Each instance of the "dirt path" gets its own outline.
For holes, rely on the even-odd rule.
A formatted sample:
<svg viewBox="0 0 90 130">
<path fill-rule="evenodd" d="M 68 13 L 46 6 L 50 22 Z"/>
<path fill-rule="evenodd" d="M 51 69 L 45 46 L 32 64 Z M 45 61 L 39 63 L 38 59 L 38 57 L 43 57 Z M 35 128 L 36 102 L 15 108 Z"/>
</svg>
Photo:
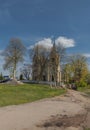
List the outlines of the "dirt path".
<svg viewBox="0 0 90 130">
<path fill-rule="evenodd" d="M 88 112 L 86 111 L 90 109 L 90 102 L 89 97 L 88 99 L 85 95 L 83 96 L 82 97 L 81 93 L 75 91 L 69 90 L 66 95 L 49 99 L 46 99 L 35 102 L 22 105 L 15 106 L 11 106 L 0 108 L 0 130 L 46 130 L 61 130 L 59 129 L 63 130 L 64 127 L 64 130 L 69 128 L 69 130 L 78 130 L 82 129 L 82 126 L 88 127 L 89 129 L 90 113 L 86 113 Z M 65 129 L 64 126 L 62 126 L 58 127 L 53 125 L 53 126 L 42 127 L 44 126 L 42 125 L 46 123 L 44 122 L 51 120 L 52 122 L 52 118 L 54 119 L 58 119 L 57 117 L 61 118 L 65 116 L 70 117 L 74 117 L 77 115 L 84 117 L 82 118 L 85 122 L 87 119 L 87 123 L 78 125 L 66 126 L 65 125 Z M 63 122 L 65 121 L 64 119 Z M 82 123 L 84 122 L 79 122 Z M 86 116 L 87 115 L 89 116 Z M 71 119 L 72 121 L 72 118 Z M 55 129 L 54 128 L 55 126 Z"/>
</svg>

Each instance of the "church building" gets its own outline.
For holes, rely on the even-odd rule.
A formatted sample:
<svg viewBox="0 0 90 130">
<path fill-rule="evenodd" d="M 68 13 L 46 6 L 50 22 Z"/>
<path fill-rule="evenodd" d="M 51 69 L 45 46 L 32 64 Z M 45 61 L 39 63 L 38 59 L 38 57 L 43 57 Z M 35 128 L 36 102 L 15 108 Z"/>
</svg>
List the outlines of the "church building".
<svg viewBox="0 0 90 130">
<path fill-rule="evenodd" d="M 39 55 L 38 49 L 37 49 L 35 54 L 33 58 L 33 63 L 32 76 L 33 80 L 38 81 L 47 81 L 51 82 L 51 81 L 55 82 L 59 82 L 57 83 L 61 82 L 61 77 L 60 62 L 60 57 L 56 49 L 55 43 L 54 43 L 52 48 L 51 49 L 51 50 L 47 58 L 45 60 L 44 57 Z M 43 59 L 41 63 L 41 61 L 42 57 Z"/>
</svg>

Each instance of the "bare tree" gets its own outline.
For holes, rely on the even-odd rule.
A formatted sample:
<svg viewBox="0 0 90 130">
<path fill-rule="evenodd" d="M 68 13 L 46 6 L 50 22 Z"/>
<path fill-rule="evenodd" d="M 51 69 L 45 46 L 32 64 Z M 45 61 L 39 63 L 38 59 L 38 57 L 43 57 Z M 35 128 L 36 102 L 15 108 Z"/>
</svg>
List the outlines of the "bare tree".
<svg viewBox="0 0 90 130">
<path fill-rule="evenodd" d="M 3 54 L 4 56 L 5 61 L 4 68 L 4 69 L 8 69 L 12 68 L 13 73 L 13 77 L 15 80 L 16 74 L 17 65 L 20 61 L 21 63 L 24 59 L 24 57 L 26 49 L 24 45 L 23 45 L 21 40 L 17 38 L 12 38 L 14 39 L 11 39 Z"/>
<path fill-rule="evenodd" d="M 32 77 L 36 78 L 33 80 L 42 80 L 42 78 L 45 72 L 45 68 L 49 69 L 46 67 L 48 66 L 53 66 L 51 67 L 50 68 L 52 74 L 53 72 L 54 80 L 58 79 L 57 78 L 57 76 L 58 66 L 63 60 L 63 59 L 65 56 L 65 48 L 61 45 L 57 45 L 55 42 L 55 40 L 52 40 L 52 47 L 50 48 L 45 47 L 44 45 L 40 45 L 38 44 L 33 47 L 30 51 L 30 56 L 32 60 L 32 71 L 34 76 Z M 54 53 L 55 57 L 54 55 L 54 60 L 55 61 L 51 62 L 50 58 L 52 59 L 52 57 L 50 57 L 51 53 L 51 52 Z M 51 49 L 54 47 L 54 50 Z M 58 60 L 58 61 L 55 60 L 59 59 Z M 57 64 L 58 62 L 58 65 Z"/>
<path fill-rule="evenodd" d="M 66 58 L 66 49 L 63 45 L 59 44 L 55 46 L 57 47 L 56 48 L 58 55 L 59 53 L 60 59 L 60 64 L 62 61 L 63 63 Z"/>
<path fill-rule="evenodd" d="M 25 79 L 30 80 L 30 79 L 32 72 L 32 65 L 30 64 L 24 64 L 24 65 L 21 69 L 21 73 Z"/>
<path fill-rule="evenodd" d="M 46 65 L 50 51 L 49 53 L 49 50 L 48 50 L 42 46 L 40 45 L 38 45 L 34 47 L 33 51 L 34 52 L 30 54 L 33 54 L 31 56 L 33 60 L 31 61 L 33 62 L 32 65 L 33 76 L 36 77 L 37 80 L 42 80 L 42 75 Z"/>
</svg>

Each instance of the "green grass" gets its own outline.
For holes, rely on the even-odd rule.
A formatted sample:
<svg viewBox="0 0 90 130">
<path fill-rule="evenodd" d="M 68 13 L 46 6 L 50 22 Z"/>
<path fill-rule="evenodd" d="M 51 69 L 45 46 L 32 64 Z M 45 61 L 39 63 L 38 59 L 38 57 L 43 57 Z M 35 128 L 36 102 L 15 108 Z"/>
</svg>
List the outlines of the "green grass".
<svg viewBox="0 0 90 130">
<path fill-rule="evenodd" d="M 86 87 L 80 87 L 79 86 L 78 91 L 85 92 L 90 98 L 90 85 Z"/>
<path fill-rule="evenodd" d="M 31 84 L 18 85 L 16 86 L 4 84 L 2 86 L 0 83 L 0 106 L 14 105 L 26 103 L 35 101 L 40 99 L 52 97 L 60 95 L 66 92 L 66 90 L 62 89 L 52 89 L 47 86 L 47 85 Z"/>
<path fill-rule="evenodd" d="M 86 87 L 78 87 L 78 91 L 85 92 L 90 92 L 90 85 Z"/>
</svg>

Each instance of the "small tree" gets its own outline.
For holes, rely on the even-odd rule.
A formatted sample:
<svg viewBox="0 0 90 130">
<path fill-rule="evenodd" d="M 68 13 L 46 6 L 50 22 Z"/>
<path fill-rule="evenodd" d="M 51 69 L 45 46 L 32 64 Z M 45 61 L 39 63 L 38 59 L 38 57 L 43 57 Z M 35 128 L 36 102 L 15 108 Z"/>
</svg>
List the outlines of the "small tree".
<svg viewBox="0 0 90 130">
<path fill-rule="evenodd" d="M 20 74 L 20 78 L 18 79 L 23 80 L 23 76 L 24 75 Z"/>
<path fill-rule="evenodd" d="M 86 59 L 86 57 L 82 55 L 76 54 L 78 55 L 73 55 L 69 57 L 68 63 L 63 66 L 64 68 L 63 69 L 64 79 L 66 79 L 66 81 L 78 82 L 85 81 L 86 77 L 88 73 L 88 69 Z"/>
<path fill-rule="evenodd" d="M 82 55 L 76 54 L 78 55 L 74 55 L 70 57 L 70 61 L 72 69 L 74 75 L 73 79 L 74 77 L 74 80 L 79 80 L 77 81 L 84 80 L 88 72 L 87 61 L 86 57 Z"/>
<path fill-rule="evenodd" d="M 31 64 L 24 64 L 22 68 L 21 69 L 21 73 L 24 78 L 28 80 L 30 79 L 32 72 L 32 68 Z"/>
<path fill-rule="evenodd" d="M 4 78 L 1 72 L 0 76 L 0 80 L 3 80 Z"/>
<path fill-rule="evenodd" d="M 16 75 L 17 64 L 20 62 L 22 62 L 24 59 L 25 52 L 26 50 L 24 46 L 25 45 L 23 45 L 21 40 L 17 38 L 12 38 L 14 39 L 11 39 L 9 44 L 5 50 L 3 54 L 4 54 L 5 64 L 4 65 L 4 69 L 7 69 L 12 68 L 13 74 L 13 79 L 15 79 Z"/>
</svg>

